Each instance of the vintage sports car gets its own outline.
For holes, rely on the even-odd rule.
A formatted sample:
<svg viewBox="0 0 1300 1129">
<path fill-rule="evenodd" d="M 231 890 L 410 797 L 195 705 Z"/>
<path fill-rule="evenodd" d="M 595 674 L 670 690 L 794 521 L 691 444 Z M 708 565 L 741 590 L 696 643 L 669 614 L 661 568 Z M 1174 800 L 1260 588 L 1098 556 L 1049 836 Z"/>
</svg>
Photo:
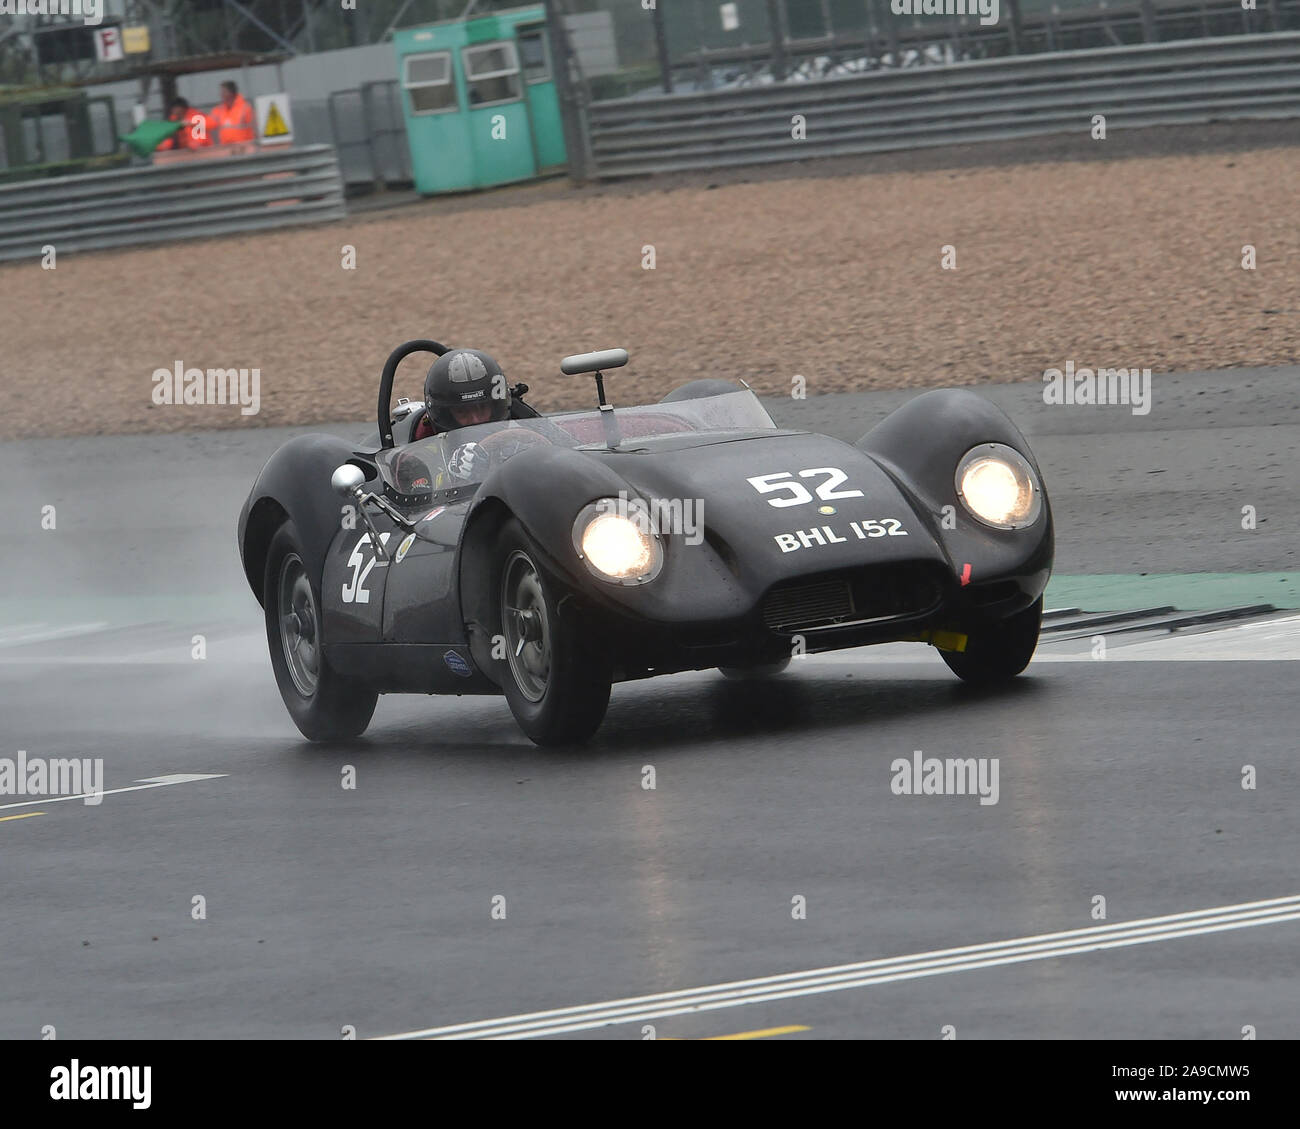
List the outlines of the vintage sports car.
<svg viewBox="0 0 1300 1129">
<path fill-rule="evenodd" d="M 929 641 L 959 677 L 993 684 L 1021 673 L 1034 653 L 1053 555 L 1053 521 L 1038 466 L 1023 437 L 1001 410 L 971 390 L 937 389 L 911 399 L 854 443 L 777 427 L 752 390 L 724 380 L 694 380 L 650 406 L 611 407 L 602 375 L 628 361 L 620 348 L 567 357 L 562 372 L 595 376 L 597 410 L 541 415 L 523 401 L 524 384 L 509 388 L 509 419 L 419 437 L 423 404 L 391 400 L 397 366 L 412 352 L 447 353 L 447 347 L 422 338 L 392 352 L 381 375 L 376 434 L 359 446 L 323 433 L 290 439 L 264 465 L 239 516 L 238 537 L 246 578 L 264 609 L 271 661 L 283 700 L 302 734 L 313 740 L 353 739 L 368 727 L 380 693 L 503 694 L 522 730 L 539 745 L 582 742 L 601 725 L 613 683 L 715 666 L 733 677 L 773 674 L 801 655 L 899 640 Z"/>
</svg>

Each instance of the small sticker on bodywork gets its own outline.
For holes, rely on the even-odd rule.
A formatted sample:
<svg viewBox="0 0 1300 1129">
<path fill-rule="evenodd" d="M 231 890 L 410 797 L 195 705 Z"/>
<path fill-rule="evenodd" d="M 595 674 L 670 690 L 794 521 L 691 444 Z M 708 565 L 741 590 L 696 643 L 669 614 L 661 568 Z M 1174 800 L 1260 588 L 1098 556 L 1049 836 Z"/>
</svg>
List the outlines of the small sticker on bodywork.
<svg viewBox="0 0 1300 1129">
<path fill-rule="evenodd" d="M 416 535 L 412 532 L 402 541 L 395 555 L 395 563 L 400 563 L 404 558 L 416 540 Z"/>
<path fill-rule="evenodd" d="M 472 676 L 472 670 L 468 662 L 454 650 L 448 650 L 443 656 L 444 663 L 456 675 L 467 678 Z"/>
<path fill-rule="evenodd" d="M 434 509 L 424 516 L 421 520 L 425 522 L 433 520 L 435 518 L 445 511 L 446 506 L 439 506 Z"/>
</svg>

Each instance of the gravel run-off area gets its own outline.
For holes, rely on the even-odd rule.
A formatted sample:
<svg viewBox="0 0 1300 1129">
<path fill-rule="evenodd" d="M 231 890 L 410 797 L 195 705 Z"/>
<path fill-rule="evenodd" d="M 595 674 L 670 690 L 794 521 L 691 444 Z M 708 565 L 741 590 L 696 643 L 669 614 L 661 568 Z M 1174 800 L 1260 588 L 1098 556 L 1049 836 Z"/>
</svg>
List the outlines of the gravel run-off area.
<svg viewBox="0 0 1300 1129">
<path fill-rule="evenodd" d="M 391 346 L 418 335 L 487 350 L 544 410 L 592 404 L 591 381 L 559 374 L 560 356 L 596 348 L 626 346 L 632 363 L 608 381 L 614 403 L 655 400 L 683 381 L 704 376 L 743 378 L 761 393 L 782 394 L 802 375 L 808 395 L 853 389 L 1042 379 L 1044 369 L 1066 365 L 1151 368 L 1157 389 L 1160 372 L 1295 363 L 1300 322 L 1300 147 L 1291 123 L 1189 130 L 1171 147 L 1168 131 L 1150 131 L 1144 142 L 1069 140 L 829 162 L 576 188 L 563 181 L 356 213 L 347 221 L 280 232 L 59 257 L 54 271 L 34 260 L 0 266 L 0 437 L 297 424 L 373 417 L 378 373 Z M 153 372 L 188 367 L 260 369 L 260 411 L 251 416 L 230 405 L 155 405 Z M 403 366 L 398 392 L 417 396 L 427 359 Z M 1242 269 L 1245 244 L 1256 247 L 1257 269 Z M 355 248 L 356 269 L 343 269 L 345 245 Z M 945 246 L 955 249 L 955 269 L 942 269 Z"/>
</svg>

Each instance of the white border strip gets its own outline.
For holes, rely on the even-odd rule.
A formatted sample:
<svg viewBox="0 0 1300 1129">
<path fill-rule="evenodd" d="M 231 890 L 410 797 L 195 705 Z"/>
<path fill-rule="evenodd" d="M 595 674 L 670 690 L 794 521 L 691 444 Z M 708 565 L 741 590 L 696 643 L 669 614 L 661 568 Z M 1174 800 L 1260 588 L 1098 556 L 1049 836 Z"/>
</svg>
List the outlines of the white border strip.
<svg viewBox="0 0 1300 1129">
<path fill-rule="evenodd" d="M 408 1032 L 385 1037 L 391 1039 L 503 1039 L 539 1037 L 849 989 L 967 970 L 971 970 L 1300 920 L 1300 894 L 1285 897 L 1054 933 L 707 986 Z"/>
<path fill-rule="evenodd" d="M 45 797 L 40 799 L 4 805 L 0 805 L 0 811 L 10 810 L 19 808 L 41 806 L 59 802 L 145 790 L 192 782 L 221 778 L 228 774 L 173 774 L 152 778 L 146 778 L 137 782 L 136 786 L 105 790 L 98 793 L 92 792 L 73 795 L 62 795 Z"/>
</svg>

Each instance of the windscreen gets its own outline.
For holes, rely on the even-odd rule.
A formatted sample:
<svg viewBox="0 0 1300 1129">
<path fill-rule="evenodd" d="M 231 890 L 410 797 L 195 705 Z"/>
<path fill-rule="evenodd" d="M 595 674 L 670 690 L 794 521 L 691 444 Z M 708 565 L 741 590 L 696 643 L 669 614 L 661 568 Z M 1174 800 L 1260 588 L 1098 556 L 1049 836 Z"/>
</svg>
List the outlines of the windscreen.
<svg viewBox="0 0 1300 1129">
<path fill-rule="evenodd" d="M 765 429 L 775 428 L 775 424 L 754 393 L 748 390 L 739 390 L 731 393 L 658 404 L 615 409 L 620 432 L 625 440 L 668 434 Z M 604 445 L 605 437 L 599 411 L 584 411 L 547 417 L 556 425 L 574 437 L 577 445 Z"/>
<path fill-rule="evenodd" d="M 598 411 L 582 411 L 543 417 L 467 426 L 380 453 L 379 464 L 386 481 L 402 496 L 428 494 L 481 482 L 490 471 L 529 446 L 552 445 L 573 448 L 605 445 L 604 425 Z M 623 443 L 660 436 L 700 433 L 772 429 L 776 426 L 756 396 L 749 389 L 675 402 L 614 409 Z"/>
</svg>

